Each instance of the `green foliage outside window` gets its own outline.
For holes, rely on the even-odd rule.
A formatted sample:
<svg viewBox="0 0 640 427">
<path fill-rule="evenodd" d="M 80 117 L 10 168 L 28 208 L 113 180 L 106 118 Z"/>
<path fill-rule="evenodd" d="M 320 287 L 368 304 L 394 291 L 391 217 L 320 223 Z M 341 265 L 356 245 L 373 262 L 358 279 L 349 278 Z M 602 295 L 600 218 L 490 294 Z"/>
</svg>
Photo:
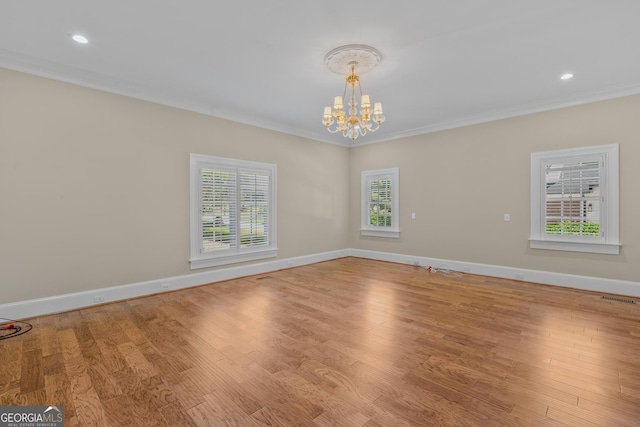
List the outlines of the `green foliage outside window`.
<svg viewBox="0 0 640 427">
<path fill-rule="evenodd" d="M 208 237 L 208 241 L 214 240 L 220 242 L 230 242 L 230 230 L 229 226 L 212 226 L 212 221 L 203 221 L 203 235 Z M 241 230 L 240 241 L 241 245 L 256 245 L 265 243 L 265 236 L 263 231 L 256 231 L 252 232 L 248 230 Z"/>
<path fill-rule="evenodd" d="M 392 223 L 391 222 L 392 220 L 390 215 L 385 215 L 376 213 L 372 213 L 370 216 L 370 225 L 375 226 L 383 226 L 390 227 Z"/>
<path fill-rule="evenodd" d="M 576 221 L 564 220 L 563 222 L 553 223 L 546 223 L 546 234 L 553 234 L 576 235 L 591 236 L 600 236 L 600 225 L 591 221 Z"/>
</svg>

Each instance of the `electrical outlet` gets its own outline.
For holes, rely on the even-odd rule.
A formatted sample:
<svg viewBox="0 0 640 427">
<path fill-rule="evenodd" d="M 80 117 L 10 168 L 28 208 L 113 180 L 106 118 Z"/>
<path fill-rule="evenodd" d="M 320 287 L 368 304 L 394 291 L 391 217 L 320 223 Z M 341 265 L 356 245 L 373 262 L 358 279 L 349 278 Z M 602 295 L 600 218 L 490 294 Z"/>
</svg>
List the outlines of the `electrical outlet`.
<svg viewBox="0 0 640 427">
<path fill-rule="evenodd" d="M 524 274 L 522 273 L 516 273 L 515 275 L 515 279 L 520 280 L 524 280 Z"/>
<path fill-rule="evenodd" d="M 100 303 L 104 303 L 106 301 L 106 297 L 103 295 L 97 295 L 95 296 L 94 297 L 94 303 L 96 304 Z"/>
</svg>

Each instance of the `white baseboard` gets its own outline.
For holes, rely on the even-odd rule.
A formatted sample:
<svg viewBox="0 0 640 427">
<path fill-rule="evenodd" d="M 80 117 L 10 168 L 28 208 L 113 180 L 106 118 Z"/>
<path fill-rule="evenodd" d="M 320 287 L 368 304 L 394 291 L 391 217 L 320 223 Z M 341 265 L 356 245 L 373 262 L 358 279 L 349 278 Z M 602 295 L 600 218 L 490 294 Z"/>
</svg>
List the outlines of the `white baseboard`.
<svg viewBox="0 0 640 427">
<path fill-rule="evenodd" d="M 356 249 L 346 249 L 221 269 L 112 287 L 4 304 L 0 304 L 0 317 L 10 319 L 22 319 L 72 310 L 99 304 L 170 291 L 253 275 L 350 256 L 400 263 L 441 268 L 481 275 L 521 280 L 531 282 L 627 296 L 640 297 L 640 283 L 603 278 L 573 275 L 508 267 L 439 259 Z M 95 297 L 103 298 L 96 302 Z"/>
<path fill-rule="evenodd" d="M 519 280 L 530 282 L 612 294 L 636 297 L 640 297 L 640 282 L 627 281 L 596 277 L 575 275 L 517 268 L 441 259 L 354 249 L 349 249 L 349 255 L 358 257 L 406 264 L 419 265 L 425 267 L 429 266 L 480 275 Z"/>
<path fill-rule="evenodd" d="M 0 318 L 13 319 L 24 319 L 37 316 L 62 312 L 94 305 L 192 287 L 204 284 L 275 271 L 287 268 L 320 262 L 347 256 L 348 250 L 335 251 L 270 261 L 197 273 L 111 287 L 91 290 L 5 304 L 0 304 Z M 101 298 L 97 303 L 95 297 Z"/>
</svg>

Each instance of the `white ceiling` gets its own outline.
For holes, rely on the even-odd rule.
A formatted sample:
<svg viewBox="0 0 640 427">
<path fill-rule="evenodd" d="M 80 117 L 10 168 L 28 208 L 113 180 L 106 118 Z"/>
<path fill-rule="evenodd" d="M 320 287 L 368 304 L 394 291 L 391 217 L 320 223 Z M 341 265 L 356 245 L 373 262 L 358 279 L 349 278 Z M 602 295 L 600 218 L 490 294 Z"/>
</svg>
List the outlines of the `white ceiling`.
<svg viewBox="0 0 640 427">
<path fill-rule="evenodd" d="M 382 101 L 387 119 L 379 131 L 355 142 L 369 143 L 640 92 L 640 0 L 500 0 L 326 1 L 280 0 L 261 1 L 153 0 L 7 0 L 0 2 L 0 67 L 23 71 L 336 144 L 350 145 L 350 141 L 337 134 L 329 134 L 321 123 L 322 111 L 343 89 L 343 78 L 324 67 L 324 55 L 337 46 L 354 43 L 372 45 L 383 54 L 381 65 L 361 77 L 364 93 L 369 92 L 372 101 Z M 75 32 L 85 35 L 91 42 L 83 46 L 70 39 Z M 576 76 L 565 82 L 558 77 L 568 71 Z"/>
</svg>

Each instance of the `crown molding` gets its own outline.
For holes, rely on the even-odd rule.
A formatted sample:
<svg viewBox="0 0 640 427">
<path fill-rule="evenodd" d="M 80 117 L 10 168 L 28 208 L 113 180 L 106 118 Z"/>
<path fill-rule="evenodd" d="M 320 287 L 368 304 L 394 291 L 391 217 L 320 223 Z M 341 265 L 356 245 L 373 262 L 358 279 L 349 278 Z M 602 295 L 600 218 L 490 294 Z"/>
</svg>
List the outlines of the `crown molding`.
<svg viewBox="0 0 640 427">
<path fill-rule="evenodd" d="M 224 111 L 210 104 L 163 91 L 96 73 L 71 67 L 55 62 L 42 60 L 18 53 L 0 49 L 0 68 L 7 69 L 106 92 L 154 103 L 253 126 L 327 143 L 343 146 L 349 145 L 329 139 L 330 135 L 324 138 L 315 133 L 269 121 L 237 112 Z"/>
<path fill-rule="evenodd" d="M 455 120 L 430 123 L 423 126 L 390 133 L 386 132 L 370 135 L 354 143 L 338 136 L 321 132 L 325 129 L 320 127 L 318 132 L 312 132 L 270 121 L 236 111 L 225 111 L 206 102 L 106 76 L 101 74 L 79 69 L 51 61 L 46 61 L 0 48 L 0 67 L 8 69 L 137 99 L 206 115 L 317 141 L 349 148 L 394 140 L 446 130 L 542 112 L 628 96 L 640 93 L 640 81 L 635 81 L 603 87 L 597 90 L 585 91 L 571 96 L 557 97 L 550 100 L 525 104 L 512 108 L 495 110 L 475 115 L 469 115 Z"/>
<path fill-rule="evenodd" d="M 385 142 L 410 137 L 463 127 L 533 114 L 608 100 L 640 94 L 640 82 L 632 82 L 628 83 L 608 86 L 595 91 L 586 91 L 570 97 L 558 97 L 544 102 L 524 104 L 518 107 L 504 110 L 496 110 L 475 115 L 468 115 L 457 120 L 437 122 L 420 127 L 384 135 L 380 138 L 373 137 L 356 143 L 356 146 Z"/>
</svg>

